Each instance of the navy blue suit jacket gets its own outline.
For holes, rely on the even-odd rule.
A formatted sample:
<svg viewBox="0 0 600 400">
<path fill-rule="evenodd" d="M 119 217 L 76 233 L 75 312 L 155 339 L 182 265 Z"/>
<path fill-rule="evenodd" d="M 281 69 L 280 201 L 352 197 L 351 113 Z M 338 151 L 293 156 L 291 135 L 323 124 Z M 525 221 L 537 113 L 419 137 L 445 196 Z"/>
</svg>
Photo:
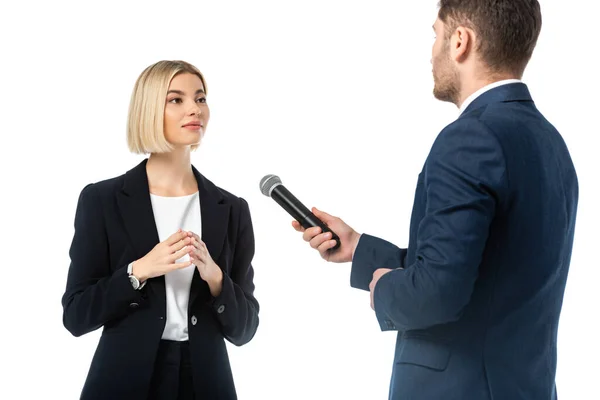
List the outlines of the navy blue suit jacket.
<svg viewBox="0 0 600 400">
<path fill-rule="evenodd" d="M 351 286 L 367 290 L 376 268 L 390 268 L 394 270 L 381 277 L 374 290 L 375 312 L 382 330 L 398 330 L 389 399 L 437 400 L 441 399 L 548 400 L 557 398 L 555 385 L 557 329 L 571 256 L 578 198 L 577 176 L 567 148 L 560 134 L 536 108 L 524 83 L 513 83 L 489 90 L 474 100 L 459 118 L 444 129 L 435 140 L 418 180 L 411 219 L 409 244 L 406 250 L 364 233 L 353 256 Z"/>
</svg>

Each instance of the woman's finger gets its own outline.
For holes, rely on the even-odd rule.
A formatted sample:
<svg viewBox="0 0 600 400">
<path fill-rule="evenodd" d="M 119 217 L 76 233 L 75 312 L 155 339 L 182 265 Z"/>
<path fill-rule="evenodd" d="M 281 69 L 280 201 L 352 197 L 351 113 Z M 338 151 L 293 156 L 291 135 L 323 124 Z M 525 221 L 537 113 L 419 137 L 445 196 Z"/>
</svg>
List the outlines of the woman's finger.
<svg viewBox="0 0 600 400">
<path fill-rule="evenodd" d="M 189 254 L 194 250 L 195 250 L 193 246 L 189 245 L 184 247 L 178 251 L 169 256 L 169 263 L 173 263 L 177 260 L 183 257 L 187 254 Z"/>
</svg>

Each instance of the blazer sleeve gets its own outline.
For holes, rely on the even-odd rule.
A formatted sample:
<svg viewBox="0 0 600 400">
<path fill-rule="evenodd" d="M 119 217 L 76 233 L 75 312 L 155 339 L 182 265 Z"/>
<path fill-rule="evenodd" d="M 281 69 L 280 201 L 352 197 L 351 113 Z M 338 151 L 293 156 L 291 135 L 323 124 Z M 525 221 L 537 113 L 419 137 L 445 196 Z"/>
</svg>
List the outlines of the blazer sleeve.
<svg viewBox="0 0 600 400">
<path fill-rule="evenodd" d="M 426 193 L 426 212 L 418 226 L 415 262 L 404 269 L 396 269 L 382 276 L 374 288 L 374 306 L 381 330 L 400 330 L 421 329 L 458 320 L 464 308 L 469 302 L 478 273 L 489 230 L 497 208 L 501 206 L 508 193 L 508 181 L 503 150 L 495 135 L 481 122 L 471 119 L 459 119 L 439 134 L 426 161 L 424 182 Z"/>
<path fill-rule="evenodd" d="M 234 252 L 231 277 L 224 273 L 221 293 L 212 300 L 212 305 L 216 313 L 226 339 L 236 346 L 240 346 L 249 342 L 254 336 L 257 330 L 259 322 L 259 304 L 254 295 L 255 286 L 253 281 L 254 273 L 252 262 L 255 251 L 255 244 L 252 221 L 248 204 L 244 199 L 239 198 L 239 207 L 240 207 L 237 239 Z"/>
<path fill-rule="evenodd" d="M 358 289 L 369 291 L 369 285 L 372 279 L 374 271 L 379 268 L 388 268 L 392 269 L 405 267 L 405 262 L 407 249 L 401 248 L 385 240 L 366 234 L 362 234 L 360 238 L 352 260 L 350 280 L 351 286 Z"/>
<path fill-rule="evenodd" d="M 77 205 L 74 226 L 75 230 L 69 253 L 71 261 L 69 268 L 65 293 L 62 298 L 63 316 L 63 323 L 66 329 L 75 336 L 80 336 L 99 328 L 109 321 L 124 316 L 132 310 L 131 304 L 141 305 L 146 300 L 143 291 L 133 289 L 129 281 L 125 265 L 112 272 L 110 268 L 108 242 L 104 224 L 102 204 L 95 185 L 90 183 L 81 191 Z"/>
</svg>

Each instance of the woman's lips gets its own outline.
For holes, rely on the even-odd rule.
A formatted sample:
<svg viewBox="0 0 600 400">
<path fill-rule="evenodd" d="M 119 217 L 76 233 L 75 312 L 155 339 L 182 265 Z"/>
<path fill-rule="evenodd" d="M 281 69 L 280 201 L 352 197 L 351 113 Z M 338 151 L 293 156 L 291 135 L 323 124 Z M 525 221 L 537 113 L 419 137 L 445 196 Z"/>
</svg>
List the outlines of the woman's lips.
<svg viewBox="0 0 600 400">
<path fill-rule="evenodd" d="M 196 131 L 201 129 L 202 128 L 202 124 L 200 123 L 190 123 L 183 126 L 185 129 L 192 130 Z"/>
</svg>

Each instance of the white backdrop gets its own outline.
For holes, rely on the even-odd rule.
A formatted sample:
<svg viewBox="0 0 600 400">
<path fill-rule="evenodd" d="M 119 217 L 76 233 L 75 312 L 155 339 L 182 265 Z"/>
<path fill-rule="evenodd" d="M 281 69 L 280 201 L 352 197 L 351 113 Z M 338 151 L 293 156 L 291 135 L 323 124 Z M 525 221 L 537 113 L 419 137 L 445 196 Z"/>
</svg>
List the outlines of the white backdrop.
<svg viewBox="0 0 600 400">
<path fill-rule="evenodd" d="M 63 327 L 60 301 L 66 280 L 75 208 L 79 192 L 86 184 L 122 174 L 143 159 L 126 151 L 125 129 L 128 101 L 135 79 L 146 66 L 162 59 L 184 59 L 198 66 L 207 78 L 212 117 L 202 146 L 193 156 L 193 163 L 216 184 L 248 200 L 253 217 L 257 247 L 254 261 L 256 295 L 261 304 L 259 332 L 251 343 L 240 348 L 228 346 L 240 399 L 387 399 L 396 333 L 380 331 L 366 293 L 349 288 L 349 264 L 326 264 L 291 227 L 289 215 L 258 191 L 259 179 L 270 172 L 279 175 L 288 189 L 306 204 L 340 216 L 359 231 L 377 235 L 404 247 L 408 243 L 409 219 L 417 176 L 436 134 L 459 115 L 455 106 L 433 99 L 430 59 L 436 1 L 304 1 L 118 2 L 12 1 L 0 5 L 1 69 L 2 194 L 1 221 L 2 267 L 0 365 L 4 371 L 0 391 L 1 399 L 78 398 L 100 331 L 75 339 Z M 542 1 L 543 27 L 539 44 L 524 78 L 541 110 L 562 133 L 570 149 L 580 178 L 580 201 L 574 250 L 559 332 L 557 387 L 563 399 L 597 399 L 600 351 L 597 342 L 599 293 L 595 290 L 600 277 L 597 250 L 599 214 L 597 153 L 599 100 L 596 25 L 599 8 L 595 1 Z"/>
</svg>

